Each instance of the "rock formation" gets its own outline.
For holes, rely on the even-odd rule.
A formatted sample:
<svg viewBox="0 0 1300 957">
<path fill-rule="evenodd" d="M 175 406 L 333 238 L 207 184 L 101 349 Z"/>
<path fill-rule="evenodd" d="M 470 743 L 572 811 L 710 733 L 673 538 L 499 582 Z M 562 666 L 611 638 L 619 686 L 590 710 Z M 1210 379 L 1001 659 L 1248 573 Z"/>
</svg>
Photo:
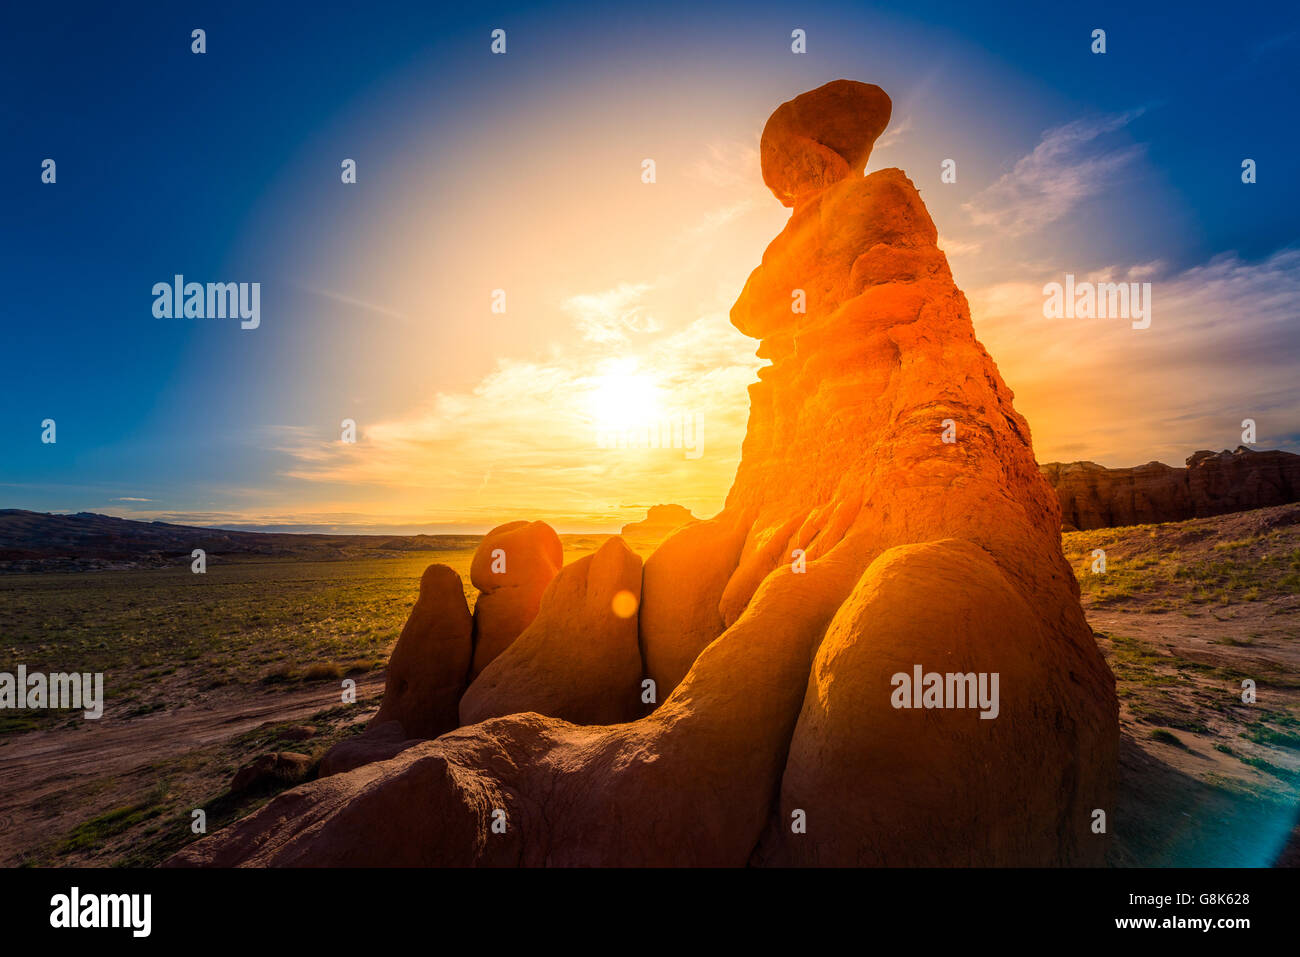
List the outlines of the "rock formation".
<svg viewBox="0 0 1300 957">
<path fill-rule="evenodd" d="M 648 510 L 646 518 L 641 521 L 624 525 L 621 532 L 623 537 L 655 541 L 660 541 L 679 528 L 696 520 L 689 510 L 678 504 L 654 505 Z"/>
<path fill-rule="evenodd" d="M 1109 469 L 1092 462 L 1050 463 L 1040 468 L 1058 495 L 1064 530 L 1085 530 L 1118 526 L 1182 521 L 1300 501 L 1300 455 L 1279 451 L 1256 451 L 1240 446 L 1233 452 L 1198 451 L 1186 460 L 1186 468 L 1176 468 L 1157 462 L 1130 468 Z"/>
<path fill-rule="evenodd" d="M 974 337 L 966 301 L 954 284 L 933 225 L 912 182 L 897 168 L 861 175 L 873 142 L 889 121 L 890 100 L 878 87 L 841 80 L 798 97 L 772 114 L 760 142 L 764 180 L 793 212 L 731 310 L 733 322 L 770 362 L 750 388 L 751 414 L 736 479 L 719 516 L 681 528 L 646 561 L 638 620 L 644 670 L 663 690 L 652 713 L 631 722 L 583 725 L 522 708 L 575 709 L 582 675 L 596 674 L 618 698 L 631 665 L 593 667 L 582 655 L 622 657 L 603 572 L 593 601 L 577 585 L 598 579 L 596 565 L 558 577 L 531 629 L 482 674 L 461 705 L 465 719 L 499 715 L 406 748 L 394 757 L 294 788 L 244 820 L 178 853 L 175 865 L 390 865 L 1099 864 L 1107 838 L 1092 832 L 1093 809 L 1113 809 L 1118 729 L 1114 683 L 1084 619 L 1074 578 L 1061 553 L 1057 499 L 1035 465 L 1028 429 L 990 357 Z M 916 670 L 951 675 L 948 698 L 917 695 L 915 708 L 897 704 L 895 683 Z M 975 690 L 998 678 L 996 708 L 953 696 L 967 674 Z M 619 543 L 603 547 L 615 579 L 631 574 Z M 791 310 L 796 289 L 803 291 L 807 312 Z"/>
<path fill-rule="evenodd" d="M 343 772 L 359 765 L 391 757 L 420 739 L 434 738 L 459 726 L 458 705 L 466 687 L 472 652 L 470 615 L 460 575 L 447 565 L 432 564 L 422 574 L 418 597 L 390 658 L 384 695 L 378 712 L 361 736 L 341 742 L 324 755 L 320 769 L 321 776 Z"/>
<path fill-rule="evenodd" d="M 471 678 L 477 676 L 523 632 L 536 616 L 543 592 L 563 564 L 563 548 L 558 536 L 550 526 L 542 522 L 515 521 L 492 529 L 478 547 L 471 564 L 471 582 L 480 592 L 474 612 L 474 649 Z"/>
<path fill-rule="evenodd" d="M 726 629 L 721 609 L 721 597 L 736 567 L 748 529 L 726 516 L 686 527 L 661 544 L 645 562 L 642 587 L 642 605 L 639 618 L 641 646 L 647 676 L 655 682 L 657 700 L 663 700 L 681 682 L 701 652 Z"/>
<path fill-rule="evenodd" d="M 361 735 L 341 742 L 330 749 L 322 759 L 319 770 L 319 777 L 342 773 L 370 763 L 386 760 L 427 739 L 407 735 L 399 722 L 393 720 L 377 722 L 373 719 Z"/>
<path fill-rule="evenodd" d="M 240 795 L 262 791 L 276 786 L 300 781 L 310 773 L 313 760 L 307 755 L 291 752 L 274 752 L 261 755 L 249 763 L 239 768 L 232 779 L 229 789 L 230 794 Z"/>
<path fill-rule="evenodd" d="M 642 561 L 618 538 L 610 538 L 596 552 L 565 567 L 547 586 L 539 614 L 520 636 L 477 676 L 460 702 L 460 724 L 473 724 L 488 718 L 531 711 L 581 724 L 612 724 L 638 717 L 642 674 L 635 609 L 640 600 Z M 616 604 L 619 595 L 629 603 L 631 614 L 620 614 Z"/>
<path fill-rule="evenodd" d="M 422 575 L 418 599 L 400 635 L 390 659 L 384 696 L 373 724 L 397 720 L 408 737 L 432 738 L 458 726 L 458 702 L 465 689 L 471 656 L 471 621 L 460 575 L 447 565 L 433 564 Z"/>
</svg>

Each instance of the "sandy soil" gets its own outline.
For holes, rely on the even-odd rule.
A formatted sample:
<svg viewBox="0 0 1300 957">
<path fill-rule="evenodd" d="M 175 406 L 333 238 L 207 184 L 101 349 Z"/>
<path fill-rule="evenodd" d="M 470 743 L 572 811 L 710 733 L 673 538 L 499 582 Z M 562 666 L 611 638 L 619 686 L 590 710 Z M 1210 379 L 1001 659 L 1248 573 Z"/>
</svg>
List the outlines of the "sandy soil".
<svg viewBox="0 0 1300 957">
<path fill-rule="evenodd" d="M 76 725 L 0 738 L 0 865 L 13 866 L 35 843 L 64 834 L 103 808 L 110 789 L 112 806 L 125 806 L 151 792 L 161 765 L 180 756 L 227 744 L 235 737 L 266 725 L 300 721 L 340 703 L 337 683 L 327 682 L 294 689 L 269 688 L 254 703 L 237 694 L 210 694 L 199 704 L 118 721 L 84 721 Z M 356 721 L 372 714 L 385 685 L 382 674 L 358 678 Z M 228 781 L 228 776 L 198 769 L 200 782 L 216 789 Z M 180 768 L 177 776 L 193 777 L 193 770 Z"/>
</svg>

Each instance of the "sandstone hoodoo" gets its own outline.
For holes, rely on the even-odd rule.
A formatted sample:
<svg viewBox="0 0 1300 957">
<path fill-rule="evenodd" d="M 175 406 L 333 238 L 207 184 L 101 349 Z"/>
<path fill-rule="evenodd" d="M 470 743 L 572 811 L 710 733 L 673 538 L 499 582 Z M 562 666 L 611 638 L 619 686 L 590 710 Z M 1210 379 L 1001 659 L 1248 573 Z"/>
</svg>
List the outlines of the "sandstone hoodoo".
<svg viewBox="0 0 1300 957">
<path fill-rule="evenodd" d="M 1114 684 L 1080 608 L 1076 582 L 1061 552 L 1057 498 L 1035 464 L 1029 432 L 991 358 L 975 339 L 965 298 L 954 284 L 933 224 L 912 182 L 897 168 L 859 175 L 889 117 L 890 100 L 878 87 L 840 80 L 798 97 L 772 114 L 760 141 L 764 180 L 793 213 L 750 277 L 730 316 L 769 362 L 750 389 L 751 413 L 739 468 L 721 514 L 680 528 L 648 559 L 640 578 L 636 661 L 607 593 L 638 578 L 621 542 L 607 543 L 585 568 L 565 568 L 541 597 L 535 621 L 482 672 L 460 703 L 465 726 L 381 760 L 298 786 L 249 817 L 179 853 L 172 863 L 222 865 L 475 865 L 1100 864 L 1108 838 L 1094 831 L 1095 811 L 1113 809 L 1118 729 Z M 923 707 L 896 707 L 895 676 L 918 668 L 951 674 L 959 683 Z M 962 687 L 998 690 L 997 708 L 951 705 Z M 795 289 L 806 293 L 806 314 L 790 310 Z"/>
</svg>

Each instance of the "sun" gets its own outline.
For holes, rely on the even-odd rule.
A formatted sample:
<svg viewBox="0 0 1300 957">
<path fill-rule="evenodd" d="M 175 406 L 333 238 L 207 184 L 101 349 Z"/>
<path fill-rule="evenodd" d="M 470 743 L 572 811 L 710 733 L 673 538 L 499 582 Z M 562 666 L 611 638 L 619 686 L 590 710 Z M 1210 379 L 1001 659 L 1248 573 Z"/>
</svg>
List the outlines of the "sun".
<svg viewBox="0 0 1300 957">
<path fill-rule="evenodd" d="M 604 372 L 593 380 L 593 388 L 590 394 L 590 411 L 599 429 L 610 431 L 621 431 L 645 428 L 658 420 L 660 409 L 660 390 L 651 376 L 638 370 L 638 363 L 633 359 L 607 362 Z"/>
</svg>

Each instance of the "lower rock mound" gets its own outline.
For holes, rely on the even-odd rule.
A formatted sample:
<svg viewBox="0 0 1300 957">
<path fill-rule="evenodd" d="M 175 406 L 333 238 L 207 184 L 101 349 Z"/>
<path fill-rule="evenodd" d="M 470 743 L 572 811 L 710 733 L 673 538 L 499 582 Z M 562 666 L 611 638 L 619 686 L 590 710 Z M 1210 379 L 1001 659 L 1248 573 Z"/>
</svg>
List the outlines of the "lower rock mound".
<svg viewBox="0 0 1300 957">
<path fill-rule="evenodd" d="M 864 543 L 848 539 L 800 576 L 785 570 L 764 581 L 745 616 L 705 649 L 679 688 L 652 715 L 628 724 L 583 727 L 532 713 L 495 718 L 410 747 L 392 759 L 325 778 L 284 793 L 242 821 L 179 852 L 169 866 L 510 866 L 519 865 L 590 866 L 745 865 L 768 820 L 768 797 L 777 784 L 817 640 L 856 579 Z"/>
<path fill-rule="evenodd" d="M 473 724 L 488 718 L 530 711 L 583 724 L 610 724 L 633 719 L 641 713 L 639 692 L 643 671 L 638 643 L 635 609 L 640 600 L 642 561 L 620 538 L 610 538 L 596 552 L 565 567 L 548 585 L 538 615 L 519 637 L 482 671 L 460 701 L 461 724 Z"/>
<path fill-rule="evenodd" d="M 329 750 L 322 760 L 319 770 L 320 777 L 346 772 L 363 765 L 386 760 L 421 742 L 424 738 L 408 736 L 398 721 L 372 722 L 361 735 L 341 742 Z"/>
<path fill-rule="evenodd" d="M 474 651 L 470 678 L 477 676 L 523 632 L 537 615 L 542 594 L 563 563 L 563 548 L 558 536 L 550 526 L 542 522 L 517 521 L 494 528 L 486 535 L 476 551 L 471 564 L 471 582 L 480 592 L 474 611 Z"/>
<path fill-rule="evenodd" d="M 1089 820 L 1092 808 L 1083 797 L 1107 795 L 1106 764 L 1095 751 L 1085 761 L 1059 747 L 1058 738 L 1102 743 L 1107 728 L 1066 725 L 1044 734 L 1044 723 L 1096 720 L 1061 705 L 1083 691 L 1069 669 L 1075 650 L 1042 643 L 1039 615 L 981 548 L 963 540 L 949 540 L 892 548 L 873 561 L 837 615 L 819 649 L 783 776 L 779 814 L 755 857 L 755 863 L 803 866 L 886 866 L 899 861 L 922 866 L 1044 866 L 1096 859 L 1085 845 L 1094 836 L 1067 822 Z M 1026 827 L 1025 821 L 1054 822 L 1056 827 Z"/>
<path fill-rule="evenodd" d="M 231 794 L 240 795 L 258 792 L 300 782 L 310 774 L 313 762 L 310 756 L 293 752 L 276 752 L 261 755 L 237 770 L 228 789 Z"/>
<path fill-rule="evenodd" d="M 395 755 L 420 739 L 434 738 L 459 726 L 458 705 L 466 687 L 471 657 L 471 619 L 460 575 L 447 565 L 434 564 L 427 567 L 421 578 L 418 597 L 390 658 L 381 706 L 362 735 L 336 744 L 322 759 L 319 774 L 323 777 Z"/>
<path fill-rule="evenodd" d="M 655 682 L 656 700 L 662 700 L 678 686 L 702 651 L 727 628 L 720 607 L 722 595 L 736 567 L 748 528 L 725 518 L 687 525 L 663 543 L 645 562 L 642 587 L 643 600 L 640 615 L 640 635 L 646 675 Z"/>
</svg>

